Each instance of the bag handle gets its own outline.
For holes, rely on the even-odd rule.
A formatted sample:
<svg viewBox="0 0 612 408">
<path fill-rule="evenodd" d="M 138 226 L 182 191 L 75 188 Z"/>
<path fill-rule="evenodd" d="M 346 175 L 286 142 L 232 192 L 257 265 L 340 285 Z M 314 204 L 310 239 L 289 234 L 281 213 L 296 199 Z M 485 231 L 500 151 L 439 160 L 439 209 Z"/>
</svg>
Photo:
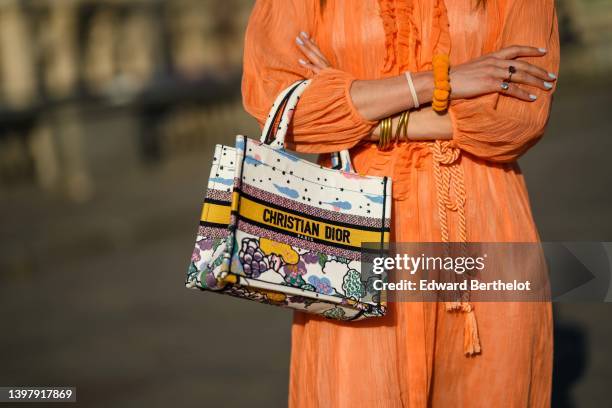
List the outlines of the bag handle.
<svg viewBox="0 0 612 408">
<path fill-rule="evenodd" d="M 263 129 L 260 141 L 277 149 L 284 149 L 284 142 L 291 121 L 293 117 L 293 112 L 297 105 L 302 94 L 311 81 L 309 80 L 299 80 L 288 87 L 281 92 L 276 99 L 271 109 Z M 354 172 L 348 149 L 331 154 L 332 168 L 349 172 Z M 276 129 L 276 134 L 274 135 L 274 124 L 282 111 L 282 115 L 280 121 Z"/>
<path fill-rule="evenodd" d="M 303 81 L 304 80 L 297 81 L 279 93 L 270 110 L 261 134 L 260 141 L 265 144 L 270 144 L 273 131 L 273 126 L 278 118 L 279 114 L 283 113 L 283 109 L 286 105 L 290 96 Z M 280 126 L 279 129 L 280 132 Z"/>
<path fill-rule="evenodd" d="M 345 149 L 338 152 L 331 153 L 331 162 L 332 168 L 337 170 L 341 170 L 345 172 L 349 172 L 356 173 L 352 164 L 349 151 Z"/>
</svg>

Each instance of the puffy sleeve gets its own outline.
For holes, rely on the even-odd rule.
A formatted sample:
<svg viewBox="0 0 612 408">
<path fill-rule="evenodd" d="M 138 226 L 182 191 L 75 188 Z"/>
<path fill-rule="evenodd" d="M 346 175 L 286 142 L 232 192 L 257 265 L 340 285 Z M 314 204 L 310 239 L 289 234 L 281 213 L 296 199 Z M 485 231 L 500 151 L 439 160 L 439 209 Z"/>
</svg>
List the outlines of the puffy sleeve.
<svg viewBox="0 0 612 408">
<path fill-rule="evenodd" d="M 453 124 L 453 145 L 483 159 L 499 162 L 514 161 L 536 143 L 543 134 L 548 120 L 554 87 L 551 92 L 529 87 L 529 92 L 538 96 L 535 102 L 527 102 L 499 94 L 492 94 L 468 100 L 458 100 L 452 103 L 449 111 Z M 547 53 L 544 57 L 524 58 L 528 62 L 536 64 L 553 73 L 558 73 L 560 55 L 557 20 L 553 0 L 510 0 L 504 12 L 504 24 L 497 42 L 499 48 L 515 45 L 527 45 L 547 48 Z"/>
<path fill-rule="evenodd" d="M 289 149 L 307 153 L 327 153 L 353 147 L 366 135 L 370 133 L 376 124 L 363 118 L 354 107 L 349 92 L 351 85 L 355 78 L 347 72 L 329 68 L 316 75 L 299 64 L 298 59 L 303 57 L 295 44 L 295 38 L 302 30 L 316 37 L 316 27 L 320 12 L 318 0 L 257 0 L 249 20 L 245 38 L 242 87 L 243 104 L 247 112 L 254 116 L 262 126 L 275 99 L 280 91 L 301 78 L 311 78 L 312 82 L 304 92 L 294 113 L 292 125 L 285 143 Z"/>
</svg>

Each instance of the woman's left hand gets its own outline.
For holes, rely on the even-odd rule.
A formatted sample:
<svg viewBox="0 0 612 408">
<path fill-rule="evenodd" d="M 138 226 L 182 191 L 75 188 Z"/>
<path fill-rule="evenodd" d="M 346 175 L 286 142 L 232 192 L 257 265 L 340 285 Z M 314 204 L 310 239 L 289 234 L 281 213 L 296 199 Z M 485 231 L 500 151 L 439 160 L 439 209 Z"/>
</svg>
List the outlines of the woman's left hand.
<svg viewBox="0 0 612 408">
<path fill-rule="evenodd" d="M 311 70 L 317 75 L 321 70 L 331 67 L 331 65 L 315 43 L 311 39 L 307 33 L 301 32 L 296 38 L 295 40 L 298 47 L 303 54 L 305 59 L 300 58 L 298 61 L 301 65 Z"/>
</svg>

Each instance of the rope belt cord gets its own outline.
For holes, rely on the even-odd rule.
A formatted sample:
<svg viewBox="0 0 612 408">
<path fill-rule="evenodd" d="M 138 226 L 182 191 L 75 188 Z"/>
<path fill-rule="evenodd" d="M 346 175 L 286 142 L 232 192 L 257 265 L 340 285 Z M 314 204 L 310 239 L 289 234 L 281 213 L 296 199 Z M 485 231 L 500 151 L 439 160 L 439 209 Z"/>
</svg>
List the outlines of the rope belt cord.
<svg viewBox="0 0 612 408">
<path fill-rule="evenodd" d="M 458 222 L 456 235 L 458 241 L 462 243 L 462 250 L 466 250 L 467 240 L 465 206 L 466 198 L 463 169 L 460 164 L 460 150 L 452 147 L 448 141 L 436 141 L 432 146 L 433 163 L 436 186 L 438 212 L 442 241 L 447 244 L 451 241 L 448 224 L 448 212 L 455 212 L 458 217 Z M 460 311 L 465 314 L 464 335 L 464 352 L 466 356 L 473 356 L 481 352 L 481 348 L 478 328 L 473 306 L 469 301 L 469 293 L 459 301 L 445 302 L 446 310 L 450 312 Z"/>
</svg>

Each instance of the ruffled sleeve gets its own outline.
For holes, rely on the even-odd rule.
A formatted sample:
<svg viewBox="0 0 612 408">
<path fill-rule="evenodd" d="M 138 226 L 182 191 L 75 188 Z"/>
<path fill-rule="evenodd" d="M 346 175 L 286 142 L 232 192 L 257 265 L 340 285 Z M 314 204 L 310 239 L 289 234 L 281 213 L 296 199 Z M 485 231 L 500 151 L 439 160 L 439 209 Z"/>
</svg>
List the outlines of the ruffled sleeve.
<svg viewBox="0 0 612 408">
<path fill-rule="evenodd" d="M 355 79 L 351 74 L 335 69 L 326 69 L 313 76 L 312 72 L 302 67 L 298 62 L 298 58 L 304 58 L 295 44 L 295 38 L 301 31 L 316 33 L 317 20 L 320 15 L 319 0 L 257 0 L 248 24 L 245 42 L 242 90 L 244 108 L 263 125 L 274 100 L 280 91 L 300 78 L 311 78 L 312 82 L 303 94 L 295 111 L 291 128 L 287 137 L 287 148 L 308 153 L 327 153 L 353 147 L 375 128 L 376 122 L 366 120 L 358 112 L 352 102 L 349 91 L 352 83 Z"/>
<path fill-rule="evenodd" d="M 467 100 L 458 100 L 452 103 L 449 112 L 451 116 L 454 130 L 452 145 L 478 157 L 497 162 L 505 162 L 514 161 L 536 143 L 543 134 L 548 120 L 553 90 L 547 91 L 529 87 L 529 92 L 538 96 L 536 102 L 525 102 L 512 97 L 494 94 Z M 524 59 L 529 62 L 542 67 L 550 72 L 558 73 L 559 63 L 559 43 L 557 21 L 553 1 L 510 0 L 504 12 L 505 18 L 497 49 L 513 45 L 528 45 L 547 48 L 547 53 L 544 57 Z"/>
</svg>

